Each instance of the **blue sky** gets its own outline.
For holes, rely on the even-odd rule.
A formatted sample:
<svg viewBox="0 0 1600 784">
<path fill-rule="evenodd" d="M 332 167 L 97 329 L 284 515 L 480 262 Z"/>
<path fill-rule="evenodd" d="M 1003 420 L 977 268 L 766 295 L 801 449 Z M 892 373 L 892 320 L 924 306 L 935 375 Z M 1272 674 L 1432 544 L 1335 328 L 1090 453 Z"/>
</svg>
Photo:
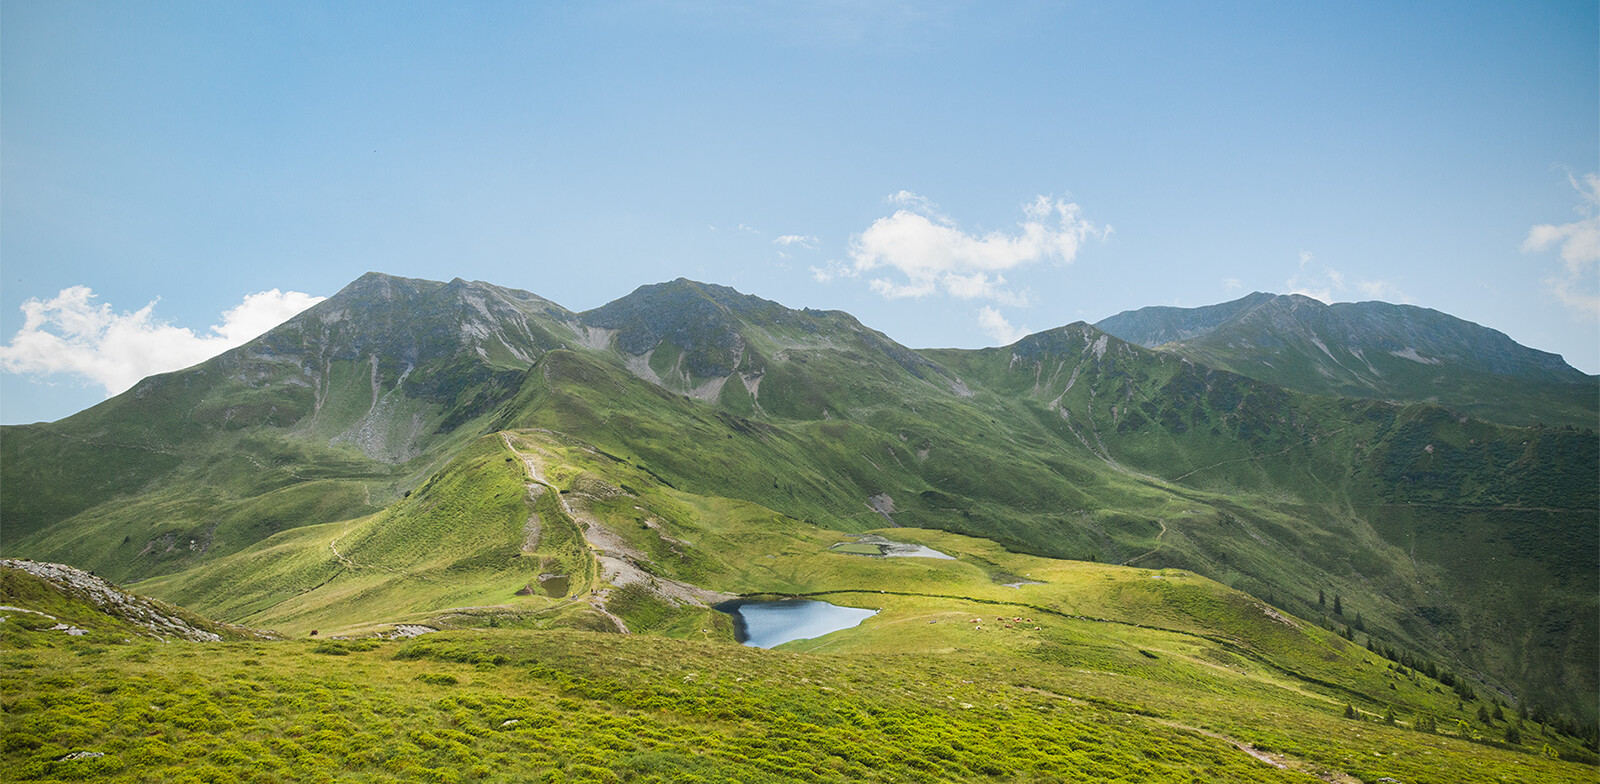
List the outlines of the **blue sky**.
<svg viewBox="0 0 1600 784">
<path fill-rule="evenodd" d="M 51 421 L 93 404 L 147 369 L 197 361 L 371 270 L 442 280 L 461 277 L 532 290 L 577 311 L 598 306 L 641 285 L 682 276 L 728 285 L 796 307 L 841 308 L 911 347 L 996 345 L 1018 334 L 1153 304 L 1203 306 L 1259 290 L 1309 292 L 1330 301 L 1381 299 L 1432 307 L 1497 329 L 1593 374 L 1600 370 L 1596 268 L 1600 266 L 1600 15 L 1594 3 L 1127 3 L 661 2 L 608 3 L 0 2 L 0 422 Z"/>
</svg>

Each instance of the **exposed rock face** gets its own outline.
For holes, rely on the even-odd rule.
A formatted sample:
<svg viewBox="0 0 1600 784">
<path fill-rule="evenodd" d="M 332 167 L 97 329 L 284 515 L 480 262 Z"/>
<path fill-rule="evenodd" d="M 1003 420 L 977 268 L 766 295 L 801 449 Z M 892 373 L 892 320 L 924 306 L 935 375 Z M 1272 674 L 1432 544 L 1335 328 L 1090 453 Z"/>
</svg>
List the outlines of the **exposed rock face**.
<svg viewBox="0 0 1600 784">
<path fill-rule="evenodd" d="M 107 581 L 83 571 L 65 565 L 4 558 L 0 563 L 0 568 L 19 570 L 50 582 L 69 595 L 90 602 L 109 615 L 141 627 L 153 636 L 164 639 L 171 637 L 198 642 L 216 642 L 222 639 L 220 635 L 195 626 L 153 600 L 123 592 Z"/>
<path fill-rule="evenodd" d="M 896 511 L 892 497 L 886 493 L 880 493 L 867 498 L 867 505 L 868 507 L 885 518 L 891 526 L 895 524 L 891 515 Z"/>
</svg>

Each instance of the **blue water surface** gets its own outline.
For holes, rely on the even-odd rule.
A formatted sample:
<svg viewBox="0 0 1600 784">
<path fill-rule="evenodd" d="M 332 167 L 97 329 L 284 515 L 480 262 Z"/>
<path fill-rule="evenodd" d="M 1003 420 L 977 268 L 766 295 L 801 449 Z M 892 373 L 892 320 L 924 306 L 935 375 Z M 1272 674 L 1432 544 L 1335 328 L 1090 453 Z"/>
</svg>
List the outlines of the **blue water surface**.
<svg viewBox="0 0 1600 784">
<path fill-rule="evenodd" d="M 878 611 L 836 606 L 825 602 L 802 599 L 784 599 L 769 601 L 734 601 L 718 605 L 717 609 L 730 615 L 734 620 L 736 640 L 749 647 L 769 648 L 794 640 L 818 637 L 840 630 L 855 627 Z"/>
</svg>

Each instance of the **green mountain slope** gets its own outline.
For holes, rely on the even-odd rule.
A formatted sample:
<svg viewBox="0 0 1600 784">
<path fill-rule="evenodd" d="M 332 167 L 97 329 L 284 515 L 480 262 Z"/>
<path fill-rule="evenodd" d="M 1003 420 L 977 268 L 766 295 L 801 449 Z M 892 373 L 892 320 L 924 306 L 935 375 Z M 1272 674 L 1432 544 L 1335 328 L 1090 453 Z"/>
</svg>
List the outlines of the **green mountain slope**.
<svg viewBox="0 0 1600 784">
<path fill-rule="evenodd" d="M 1442 409 L 1306 396 L 1126 344 L 1081 325 L 1028 337 L 1009 349 L 936 356 L 977 386 L 998 390 L 1006 403 L 1045 420 L 1118 470 L 1192 502 L 1186 513 L 1162 519 L 1162 540 L 1137 563 L 1183 565 L 1312 615 L 1325 609 L 1309 601 L 1320 592 L 1344 595 L 1344 624 L 1359 612 L 1364 624 L 1421 650 L 1449 650 L 1470 668 L 1524 673 L 1546 668 L 1547 699 L 1559 699 L 1559 684 L 1591 686 L 1593 676 L 1577 663 L 1595 654 L 1594 631 L 1583 619 L 1595 615 L 1596 486 L 1592 479 L 1598 447 L 1591 431 L 1509 428 L 1459 417 Z"/>
<path fill-rule="evenodd" d="M 1377 302 L 1324 304 L 1307 296 L 1255 293 L 1235 301 L 1201 308 L 1152 307 L 1121 313 L 1098 322 L 1095 326 L 1127 341 L 1175 353 L 1199 363 L 1308 393 L 1411 402 L 1434 402 L 1473 416 L 1523 426 L 1543 422 L 1591 427 L 1600 419 L 1600 382 L 1567 365 L 1561 357 L 1519 345 L 1502 333 L 1426 308 Z"/>
<path fill-rule="evenodd" d="M 0 734 L 0 755 L 13 779 L 135 781 L 189 776 L 220 779 L 347 777 L 410 780 L 968 781 L 973 779 L 1195 781 L 1587 781 L 1595 758 L 1574 739 L 1485 699 L 1461 699 L 1437 679 L 1186 571 L 1146 570 L 1021 556 L 983 541 L 923 530 L 893 533 L 958 555 L 952 560 L 867 558 L 805 546 L 811 536 L 746 520 L 732 526 L 827 575 L 827 599 L 879 610 L 858 628 L 768 651 L 746 649 L 686 628 L 682 639 L 541 627 L 546 616 L 510 611 L 453 616 L 461 629 L 399 642 L 374 639 L 154 645 L 103 633 L 74 637 L 32 622 L 0 637 L 7 720 Z M 0 568 L 0 619 L 12 624 L 60 598 L 21 589 Z M 1016 588 L 995 584 L 988 569 L 1024 570 L 1032 580 Z M 559 447 L 523 443 L 512 440 L 552 460 Z M 633 624 L 647 619 L 637 600 L 629 604 Z"/>
<path fill-rule="evenodd" d="M 478 283 L 410 281 L 372 274 L 252 344 L 186 371 L 146 380 L 129 393 L 62 422 L 5 430 L 0 440 L 5 553 L 69 562 L 231 621 L 298 631 L 333 628 L 355 632 L 503 612 L 524 625 L 688 636 L 732 634 L 707 605 L 729 594 L 843 590 L 827 547 L 843 536 L 893 525 L 942 530 L 997 542 L 1016 554 L 1187 569 L 1337 630 L 1359 625 L 1379 645 L 1553 712 L 1592 721 L 1596 649 L 1596 443 L 1591 431 L 1494 425 L 1434 407 L 1307 395 L 1121 341 L 1084 324 L 1047 331 L 1000 350 L 911 352 L 840 312 L 798 311 L 721 288 L 681 280 L 649 287 L 597 310 L 574 314 L 535 296 Z M 984 577 L 979 586 L 1015 582 L 1012 568 L 963 546 Z M 908 592 L 928 595 L 943 577 L 924 573 Z"/>
</svg>

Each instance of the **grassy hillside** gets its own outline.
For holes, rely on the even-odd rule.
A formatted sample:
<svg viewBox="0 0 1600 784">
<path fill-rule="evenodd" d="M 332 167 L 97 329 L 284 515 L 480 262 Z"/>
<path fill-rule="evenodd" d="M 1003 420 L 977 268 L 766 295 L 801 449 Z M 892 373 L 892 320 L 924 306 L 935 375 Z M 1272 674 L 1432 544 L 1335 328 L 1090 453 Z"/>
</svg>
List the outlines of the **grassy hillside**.
<svg viewBox="0 0 1600 784">
<path fill-rule="evenodd" d="M 1599 608 L 1595 437 L 1591 430 L 1496 426 L 1437 407 L 1306 395 L 1123 342 L 1081 324 L 1045 332 L 1000 350 L 911 352 L 839 312 L 800 311 L 688 280 L 646 288 L 607 307 L 576 315 L 533 295 L 465 281 L 434 283 L 371 275 L 259 341 L 190 370 L 146 380 L 127 394 L 60 423 L 6 429 L 0 440 L 0 511 L 5 553 L 68 562 L 223 618 L 297 632 L 374 630 L 400 621 L 469 626 L 479 616 L 537 628 L 625 629 L 679 637 L 732 634 L 707 605 L 726 594 L 860 589 L 835 582 L 837 536 L 894 526 L 941 530 L 992 541 L 1017 554 L 1193 571 L 1324 627 L 1374 634 L 1378 644 L 1524 706 L 1593 721 Z"/>
<path fill-rule="evenodd" d="M 1384 660 L 1358 645 L 1192 574 L 1037 559 L 951 534 L 892 531 L 961 556 L 953 562 L 804 551 L 796 538 L 775 559 L 833 560 L 830 600 L 882 610 L 858 628 L 762 652 L 721 639 L 681 639 L 564 629 L 518 630 L 514 611 L 475 617 L 475 627 L 398 642 L 373 639 L 154 645 L 107 635 L 73 637 L 33 623 L 0 637 L 5 722 L 0 753 L 12 780 L 301 780 L 332 777 L 379 781 L 971 781 L 1375 781 L 1386 776 L 1414 782 L 1589 781 L 1595 775 L 1594 757 L 1574 740 L 1485 701 L 1463 701 L 1433 678 Z M 1014 589 L 993 582 L 1000 570 L 1026 570 L 1032 583 Z M 758 581 L 786 570 L 774 564 L 732 579 Z M 37 597 L 7 590 L 0 598 L 9 608 Z M 766 550 L 785 538 L 767 534 L 754 547 Z M 941 596 L 906 590 L 933 584 Z M 30 614 L 7 608 L 7 624 Z"/>
<path fill-rule="evenodd" d="M 817 516 L 851 523 L 843 529 L 804 521 L 760 505 L 675 487 L 671 450 L 643 451 L 645 430 L 623 446 L 597 446 L 545 429 L 484 436 L 451 465 L 396 506 L 372 517 L 288 531 L 248 551 L 140 587 L 162 596 L 240 622 L 290 631 L 364 632 L 402 621 L 450 627 L 494 617 L 508 627 L 609 629 L 619 622 L 631 632 L 730 640 L 732 630 L 720 616 L 675 594 L 670 586 L 687 584 L 727 595 L 764 593 L 840 595 L 881 591 L 1021 604 L 1047 611 L 1191 631 L 1204 606 L 1184 603 L 1157 612 L 1145 596 L 1137 605 L 1095 603 L 1077 588 L 1005 587 L 1004 583 L 1041 579 L 1055 563 L 1005 549 L 989 541 L 901 529 L 884 532 L 957 554 L 956 562 L 846 558 L 829 549 L 850 534 L 883 527 L 888 521 L 865 505 L 834 518 L 822 507 Z M 1125 561 L 1194 559 L 1278 605 L 1302 605 L 1301 613 L 1337 630 L 1358 626 L 1372 639 L 1466 682 L 1472 669 L 1414 642 L 1436 628 L 1479 629 L 1441 603 L 1412 628 L 1398 600 L 1386 606 L 1370 600 L 1374 593 L 1330 587 L 1326 594 L 1341 610 L 1276 593 L 1274 587 L 1304 579 L 1294 566 L 1309 545 L 1345 553 L 1354 548 L 1331 540 L 1338 524 L 1317 506 L 1250 507 L 1235 496 L 1172 489 L 1158 494 L 1149 479 L 1120 486 L 1123 510 L 1143 501 L 1159 521 Z M 725 459 L 750 480 L 744 489 L 782 496 L 807 462 L 783 452 L 783 431 L 769 427 L 763 439 L 715 438 L 720 423 L 725 436 L 738 432 L 702 405 L 667 394 L 661 398 L 683 421 L 664 415 L 653 420 L 683 437 L 704 438 L 713 446 L 692 453 L 702 460 Z M 1403 600 L 1412 580 L 1440 578 L 1397 559 L 1362 563 L 1363 579 L 1383 578 Z M 1570 677 L 1558 657 L 1520 660 L 1534 677 Z M 1390 520 L 1366 545 L 1380 559 L 1399 539 Z M 1581 651 L 1583 620 L 1566 614 L 1561 643 Z M 1508 600 L 1538 598 L 1536 579 L 1523 575 Z M 608 556 L 632 568 L 621 577 L 600 562 Z M 540 577 L 560 577 L 561 593 L 552 596 Z M 553 406 L 567 425 L 582 424 L 565 407 Z M 1325 534 L 1304 528 L 1303 521 L 1321 519 Z M 813 464 L 823 486 L 829 466 Z M 893 514 L 916 521 L 915 508 Z M 1302 583 L 1313 598 L 1321 588 Z"/>
<path fill-rule="evenodd" d="M 893 523 L 967 533 L 1040 555 L 1190 568 L 1327 623 L 1359 624 L 1408 649 L 1515 688 L 1527 701 L 1587 711 L 1572 694 L 1594 691 L 1596 566 L 1595 485 L 1579 474 L 1597 464 L 1594 439 L 1575 429 L 1521 429 L 1462 419 L 1440 409 L 1306 396 L 1154 354 L 1082 329 L 1048 334 L 1011 351 L 927 353 L 972 389 L 968 398 L 934 386 L 875 381 L 836 356 L 815 377 L 863 380 L 830 388 L 836 417 L 819 421 L 736 415 L 631 380 L 626 370 L 589 355 L 552 352 L 498 424 L 560 430 L 688 492 L 738 498 L 846 532 Z M 1432 522 L 1476 520 L 1476 532 L 1464 539 L 1448 530 L 1407 527 L 1419 515 Z M 1485 594 L 1481 565 L 1496 557 L 1496 579 L 1516 588 Z M 783 395 L 782 378 L 769 370 L 761 398 Z M 887 518 L 869 505 L 884 496 L 894 505 Z M 1521 544 L 1508 548 L 1490 541 L 1510 534 Z M 1348 612 L 1331 613 L 1334 595 Z"/>
<path fill-rule="evenodd" d="M 1137 563 L 1192 568 L 1308 616 L 1328 613 L 1331 622 L 1363 624 L 1413 650 L 1441 654 L 1457 665 L 1521 683 L 1528 700 L 1588 709 L 1566 699 L 1574 685 L 1587 694 L 1595 685 L 1598 579 L 1596 438 L 1575 428 L 1512 428 L 1469 419 L 1429 405 L 1404 406 L 1301 395 L 1070 327 L 1034 336 L 1008 349 L 932 355 L 1021 418 L 1050 421 L 1062 441 L 1090 447 L 1108 466 L 1193 503 L 1188 514 L 1162 519 L 1161 545 Z M 1341 595 L 1346 612 L 1336 617 L 1314 599 Z M 1534 669 L 1563 675 L 1530 681 L 1510 674 Z M 1438 528 L 1416 527 L 1407 521 L 1428 521 Z M 1485 590 L 1485 585 L 1517 586 L 1503 591 Z"/>
</svg>

